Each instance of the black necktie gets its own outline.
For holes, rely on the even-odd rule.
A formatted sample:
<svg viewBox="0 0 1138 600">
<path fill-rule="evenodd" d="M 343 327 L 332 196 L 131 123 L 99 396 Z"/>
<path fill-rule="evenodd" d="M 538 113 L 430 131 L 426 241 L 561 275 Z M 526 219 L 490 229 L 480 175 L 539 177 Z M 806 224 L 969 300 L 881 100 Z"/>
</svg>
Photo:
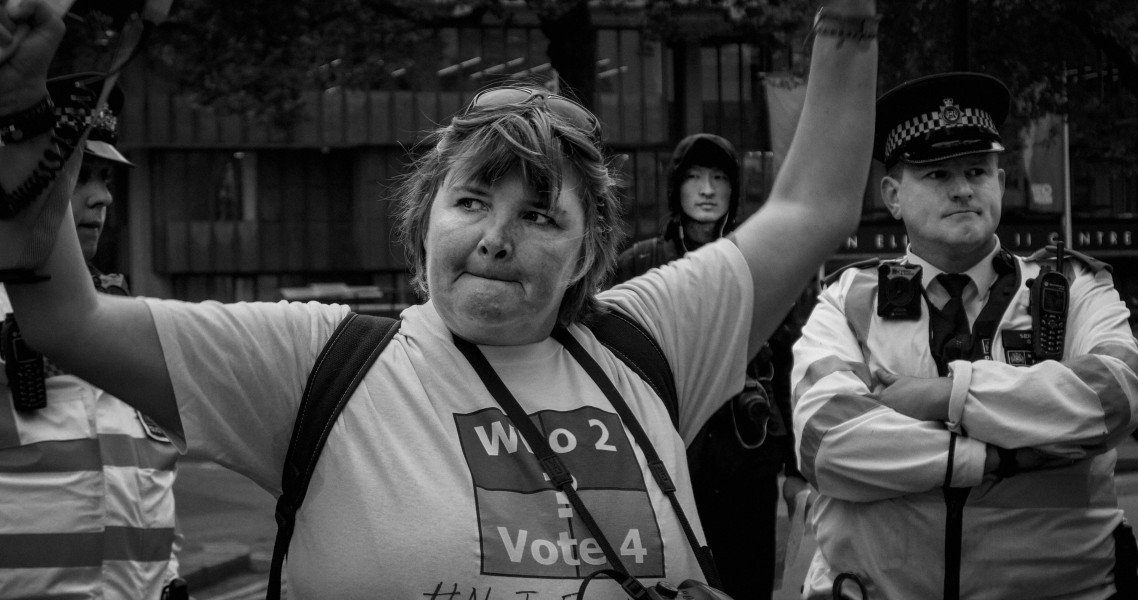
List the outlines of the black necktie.
<svg viewBox="0 0 1138 600">
<path fill-rule="evenodd" d="M 962 298 L 963 291 L 971 280 L 968 275 L 943 273 L 937 276 L 938 281 L 948 293 L 950 297 L 948 301 L 932 319 L 932 351 L 941 375 L 947 374 L 947 363 L 966 357 L 971 346 L 971 332 Z"/>
</svg>

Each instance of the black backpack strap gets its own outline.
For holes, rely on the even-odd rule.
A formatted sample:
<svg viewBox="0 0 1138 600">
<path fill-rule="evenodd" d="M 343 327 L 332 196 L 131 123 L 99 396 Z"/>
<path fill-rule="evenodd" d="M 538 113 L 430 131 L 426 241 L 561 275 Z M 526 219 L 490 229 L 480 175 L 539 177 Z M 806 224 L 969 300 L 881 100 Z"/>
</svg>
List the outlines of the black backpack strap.
<svg viewBox="0 0 1138 600">
<path fill-rule="evenodd" d="M 598 340 L 648 383 L 664 402 L 673 425 L 678 429 L 678 397 L 673 373 L 663 352 L 655 340 L 644 328 L 627 316 L 615 310 L 610 310 L 594 318 L 586 325 Z"/>
<path fill-rule="evenodd" d="M 287 553 L 295 522 L 295 515 L 304 499 L 311 476 L 334 422 L 368 370 L 399 329 L 400 321 L 395 319 L 349 313 L 341 322 L 321 351 L 309 376 L 299 407 L 283 470 L 281 495 L 278 499 L 275 515 L 278 528 L 270 570 L 267 594 L 269 600 L 280 599 L 283 561 Z"/>
</svg>

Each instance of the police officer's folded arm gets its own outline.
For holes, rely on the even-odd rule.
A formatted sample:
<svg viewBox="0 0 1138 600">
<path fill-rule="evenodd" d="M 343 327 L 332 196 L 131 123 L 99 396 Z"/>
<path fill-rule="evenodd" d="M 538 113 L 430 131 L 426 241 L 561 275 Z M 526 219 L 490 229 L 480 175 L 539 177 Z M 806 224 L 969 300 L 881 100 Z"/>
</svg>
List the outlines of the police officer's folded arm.
<svg viewBox="0 0 1138 600">
<path fill-rule="evenodd" d="M 1107 272 L 1091 275 L 1081 267 L 1076 267 L 1072 283 L 1068 330 L 1068 353 L 1061 361 L 1042 361 L 1026 368 L 995 361 L 978 361 L 971 365 L 961 423 L 971 436 L 1005 448 L 1034 448 L 1045 455 L 1069 459 L 1078 459 L 1106 452 L 1125 440 L 1138 424 L 1138 350 L 1127 321 L 1129 315 Z"/>
<path fill-rule="evenodd" d="M 790 382 L 795 395 L 794 418 L 801 472 L 825 496 L 853 502 L 872 502 L 935 489 L 944 484 L 950 435 L 941 423 L 918 420 L 899 413 L 880 403 L 872 391 L 879 386 L 864 361 L 857 340 L 841 307 L 847 302 L 841 284 L 825 289 L 794 348 L 794 371 Z M 985 444 L 967 439 L 958 442 L 953 479 L 958 482 L 979 483 L 983 475 Z"/>
</svg>

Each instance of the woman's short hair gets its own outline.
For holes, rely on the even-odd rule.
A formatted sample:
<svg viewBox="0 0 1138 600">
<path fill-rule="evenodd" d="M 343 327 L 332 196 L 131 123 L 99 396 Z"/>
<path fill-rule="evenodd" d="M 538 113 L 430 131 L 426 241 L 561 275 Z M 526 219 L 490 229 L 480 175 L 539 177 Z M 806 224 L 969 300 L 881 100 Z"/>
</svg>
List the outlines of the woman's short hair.
<svg viewBox="0 0 1138 600">
<path fill-rule="evenodd" d="M 557 313 L 560 325 L 585 321 L 601 309 L 594 295 L 604 287 L 625 237 L 616 171 L 600 144 L 598 130 L 591 131 L 549 107 L 544 90 L 534 89 L 534 95 L 519 102 L 479 105 L 476 98 L 471 107 L 453 117 L 450 123 L 431 132 L 419 143 L 408 172 L 401 177 L 395 190 L 398 207 L 398 231 L 410 263 L 413 287 L 424 299 L 428 297 L 425 241 L 432 202 L 447 176 L 456 169 L 461 180 L 490 182 L 515 169 L 520 169 L 528 185 L 552 205 L 556 203 L 566 170 L 572 170 L 580 181 L 579 196 L 582 202 L 585 220 L 579 263 Z M 558 102 L 570 102 L 554 96 Z"/>
</svg>

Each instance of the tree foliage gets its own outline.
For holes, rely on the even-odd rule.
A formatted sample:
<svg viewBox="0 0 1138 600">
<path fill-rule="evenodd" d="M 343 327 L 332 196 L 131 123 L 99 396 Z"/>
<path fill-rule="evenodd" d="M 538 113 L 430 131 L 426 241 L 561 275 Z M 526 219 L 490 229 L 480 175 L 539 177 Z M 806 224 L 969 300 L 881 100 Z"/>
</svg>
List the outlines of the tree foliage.
<svg viewBox="0 0 1138 600">
<path fill-rule="evenodd" d="M 375 87 L 391 79 L 393 73 L 413 62 L 416 50 L 429 46 L 437 25 L 479 21 L 482 11 L 392 0 L 312 0 L 296 2 L 265 0 L 234 2 L 227 0 L 177 0 L 168 22 L 164 24 L 149 48 L 160 69 L 171 77 L 198 104 L 225 111 L 267 117 L 283 125 L 298 115 L 304 92 L 335 87 L 362 88 Z"/>
<path fill-rule="evenodd" d="M 718 23 L 713 36 L 742 38 L 767 48 L 802 43 L 817 2 L 810 0 L 419 0 L 175 0 L 169 19 L 149 42 L 150 58 L 193 102 L 219 110 L 270 119 L 285 125 L 298 115 L 304 92 L 335 87 L 372 88 L 393 84 L 393 72 L 430 60 L 440 26 L 476 26 L 490 17 L 507 23 L 522 9 L 537 17 L 549 41 L 548 54 L 564 83 L 590 106 L 595 82 L 596 32 L 592 17 L 605 11 L 636 20 L 665 44 L 707 34 L 691 26 L 693 14 L 709 15 Z M 1016 97 L 1013 114 L 1025 119 L 1052 112 L 1069 113 L 1074 145 L 1089 158 L 1109 161 L 1133 170 L 1138 155 L 1138 1 L 1121 0 L 877 0 L 882 19 L 879 90 L 923 74 L 964 68 L 990 73 L 1006 81 Z M 111 32 L 124 7 L 141 1 L 81 0 L 78 6 L 103 7 L 110 17 L 91 10 L 75 30 L 87 35 Z M 967 11 L 966 31 L 959 26 L 960 10 Z M 103 34 L 103 48 L 115 41 Z M 960 64 L 966 48 L 967 64 Z"/>
<path fill-rule="evenodd" d="M 969 69 L 993 74 L 1007 83 L 1014 96 L 1013 114 L 1025 120 L 1048 113 L 1069 114 L 1073 145 L 1085 158 L 1113 163 L 1133 170 L 1138 161 L 1138 92 L 1138 4 L 1130 0 L 972 0 L 968 3 L 967 52 Z M 939 0 L 882 0 L 878 5 L 885 17 L 881 24 L 880 89 L 886 89 L 909 78 L 933 72 L 961 69 L 956 52 L 960 44 L 956 23 L 958 3 Z"/>
</svg>

